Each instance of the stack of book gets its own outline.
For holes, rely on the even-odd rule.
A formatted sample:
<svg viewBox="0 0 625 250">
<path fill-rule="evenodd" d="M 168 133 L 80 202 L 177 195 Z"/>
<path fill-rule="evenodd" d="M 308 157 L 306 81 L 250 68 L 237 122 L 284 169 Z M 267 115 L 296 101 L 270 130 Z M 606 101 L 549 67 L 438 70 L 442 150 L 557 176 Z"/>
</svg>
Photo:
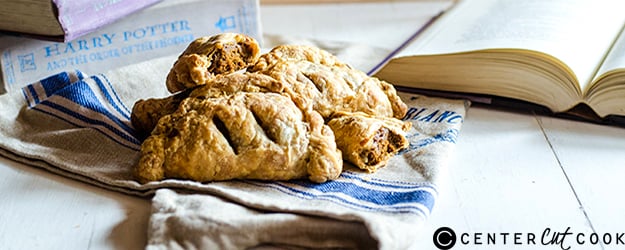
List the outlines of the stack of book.
<svg viewBox="0 0 625 250">
<path fill-rule="evenodd" d="M 12 31 L 0 36 L 1 64 L 0 94 L 18 89 L 35 81 L 60 72 L 78 69 L 88 74 L 93 74 L 159 57 L 179 54 L 194 38 L 226 32 L 234 32 L 247 34 L 261 41 L 262 37 L 260 29 L 259 0 L 179 0 L 175 1 L 145 0 L 138 1 L 122 0 L 77 1 L 49 0 L 0 0 L 3 7 L 0 11 L 0 29 Z M 50 39 L 62 40 L 63 42 L 50 41 Z M 11 16 L 4 12 L 12 12 Z"/>
</svg>

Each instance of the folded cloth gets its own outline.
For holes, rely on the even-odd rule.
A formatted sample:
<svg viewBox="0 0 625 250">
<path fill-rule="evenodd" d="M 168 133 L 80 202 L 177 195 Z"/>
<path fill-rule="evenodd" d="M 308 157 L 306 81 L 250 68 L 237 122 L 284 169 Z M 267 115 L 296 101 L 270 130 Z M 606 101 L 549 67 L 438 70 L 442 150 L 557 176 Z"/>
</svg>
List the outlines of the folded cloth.
<svg viewBox="0 0 625 250">
<path fill-rule="evenodd" d="M 404 119 L 413 122 L 413 127 L 409 132 L 410 147 L 391 159 L 387 166 L 370 175 L 348 165 L 339 179 L 321 184 L 315 184 L 305 180 L 274 182 L 242 180 L 205 183 L 182 180 L 166 180 L 141 184 L 134 180 L 132 170 L 139 158 L 140 142 L 129 120 L 130 108 L 137 99 L 168 96 L 164 80 L 176 57 L 165 57 L 95 75 L 88 76 L 78 71 L 61 73 L 24 87 L 21 92 L 10 92 L 0 97 L 0 155 L 65 176 L 105 188 L 134 195 L 153 196 L 153 207 L 148 230 L 148 249 L 223 249 L 271 246 L 314 248 L 359 248 L 404 249 L 412 243 L 418 230 L 434 206 L 439 173 L 446 168 L 446 161 L 451 157 L 465 114 L 467 102 L 402 93 L 402 97 L 409 107 L 408 115 Z"/>
</svg>

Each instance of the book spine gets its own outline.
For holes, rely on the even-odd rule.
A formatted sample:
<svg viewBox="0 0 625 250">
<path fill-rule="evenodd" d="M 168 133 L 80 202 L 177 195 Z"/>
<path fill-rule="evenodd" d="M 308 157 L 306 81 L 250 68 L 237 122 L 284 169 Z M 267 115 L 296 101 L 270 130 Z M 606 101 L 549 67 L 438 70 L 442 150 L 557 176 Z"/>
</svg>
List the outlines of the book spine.
<svg viewBox="0 0 625 250">
<path fill-rule="evenodd" d="M 99 0 L 95 1 L 85 0 L 52 0 L 58 11 L 58 19 L 65 33 L 64 40 L 66 42 L 71 41 L 79 37 L 96 30 L 117 20 L 128 15 L 158 2 L 162 0 Z"/>
</svg>

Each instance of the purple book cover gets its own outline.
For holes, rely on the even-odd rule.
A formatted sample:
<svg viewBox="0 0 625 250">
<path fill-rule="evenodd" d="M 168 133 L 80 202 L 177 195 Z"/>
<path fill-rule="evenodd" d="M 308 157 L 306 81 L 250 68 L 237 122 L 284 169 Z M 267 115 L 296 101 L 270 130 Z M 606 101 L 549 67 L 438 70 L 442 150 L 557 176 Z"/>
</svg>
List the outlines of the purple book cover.
<svg viewBox="0 0 625 250">
<path fill-rule="evenodd" d="M 162 0 L 70 0 L 52 0 L 57 7 L 58 11 L 58 19 L 65 33 L 64 40 L 66 42 L 91 32 L 130 14 Z"/>
</svg>

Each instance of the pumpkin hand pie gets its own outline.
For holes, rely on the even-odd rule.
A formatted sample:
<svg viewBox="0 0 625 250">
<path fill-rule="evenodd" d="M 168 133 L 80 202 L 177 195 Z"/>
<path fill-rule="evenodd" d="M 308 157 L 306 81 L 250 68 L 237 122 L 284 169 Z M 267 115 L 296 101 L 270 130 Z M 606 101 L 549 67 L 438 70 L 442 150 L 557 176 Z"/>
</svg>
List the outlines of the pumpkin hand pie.
<svg viewBox="0 0 625 250">
<path fill-rule="evenodd" d="M 135 174 L 141 183 L 169 178 L 188 179 L 202 182 L 238 179 L 282 180 L 307 178 L 314 182 L 323 182 L 337 178 L 342 170 L 342 161 L 341 152 L 337 149 L 333 132 L 324 122 L 322 117 L 314 111 L 304 112 L 295 106 L 289 98 L 275 93 L 258 93 L 240 92 L 233 95 L 204 99 L 191 97 L 184 100 L 176 111 L 161 118 L 151 135 L 142 143 L 141 156 Z"/>
<path fill-rule="evenodd" d="M 142 144 L 140 160 L 135 170 L 136 178 L 142 183 L 170 178 L 195 180 L 201 182 L 240 179 L 283 180 L 307 178 L 314 182 L 323 182 L 338 178 L 343 168 L 344 160 L 368 172 L 374 172 L 385 165 L 398 152 L 408 146 L 405 134 L 412 124 L 402 121 L 407 109 L 391 84 L 354 69 L 331 54 L 316 47 L 295 45 L 281 45 L 260 56 L 257 41 L 244 35 L 227 33 L 209 37 L 201 37 L 192 42 L 173 65 L 166 80 L 167 89 L 174 94 L 166 98 L 139 100 L 134 105 L 131 120 L 134 127 L 148 136 Z"/>
<path fill-rule="evenodd" d="M 209 37 L 200 37 L 191 42 L 185 50 L 179 57 L 168 74 L 166 80 L 167 89 L 172 93 L 180 91 L 204 84 L 216 75 L 232 73 L 246 68 L 257 60 L 260 54 L 260 48 L 255 39 L 245 35 L 233 33 L 224 33 Z"/>
</svg>

